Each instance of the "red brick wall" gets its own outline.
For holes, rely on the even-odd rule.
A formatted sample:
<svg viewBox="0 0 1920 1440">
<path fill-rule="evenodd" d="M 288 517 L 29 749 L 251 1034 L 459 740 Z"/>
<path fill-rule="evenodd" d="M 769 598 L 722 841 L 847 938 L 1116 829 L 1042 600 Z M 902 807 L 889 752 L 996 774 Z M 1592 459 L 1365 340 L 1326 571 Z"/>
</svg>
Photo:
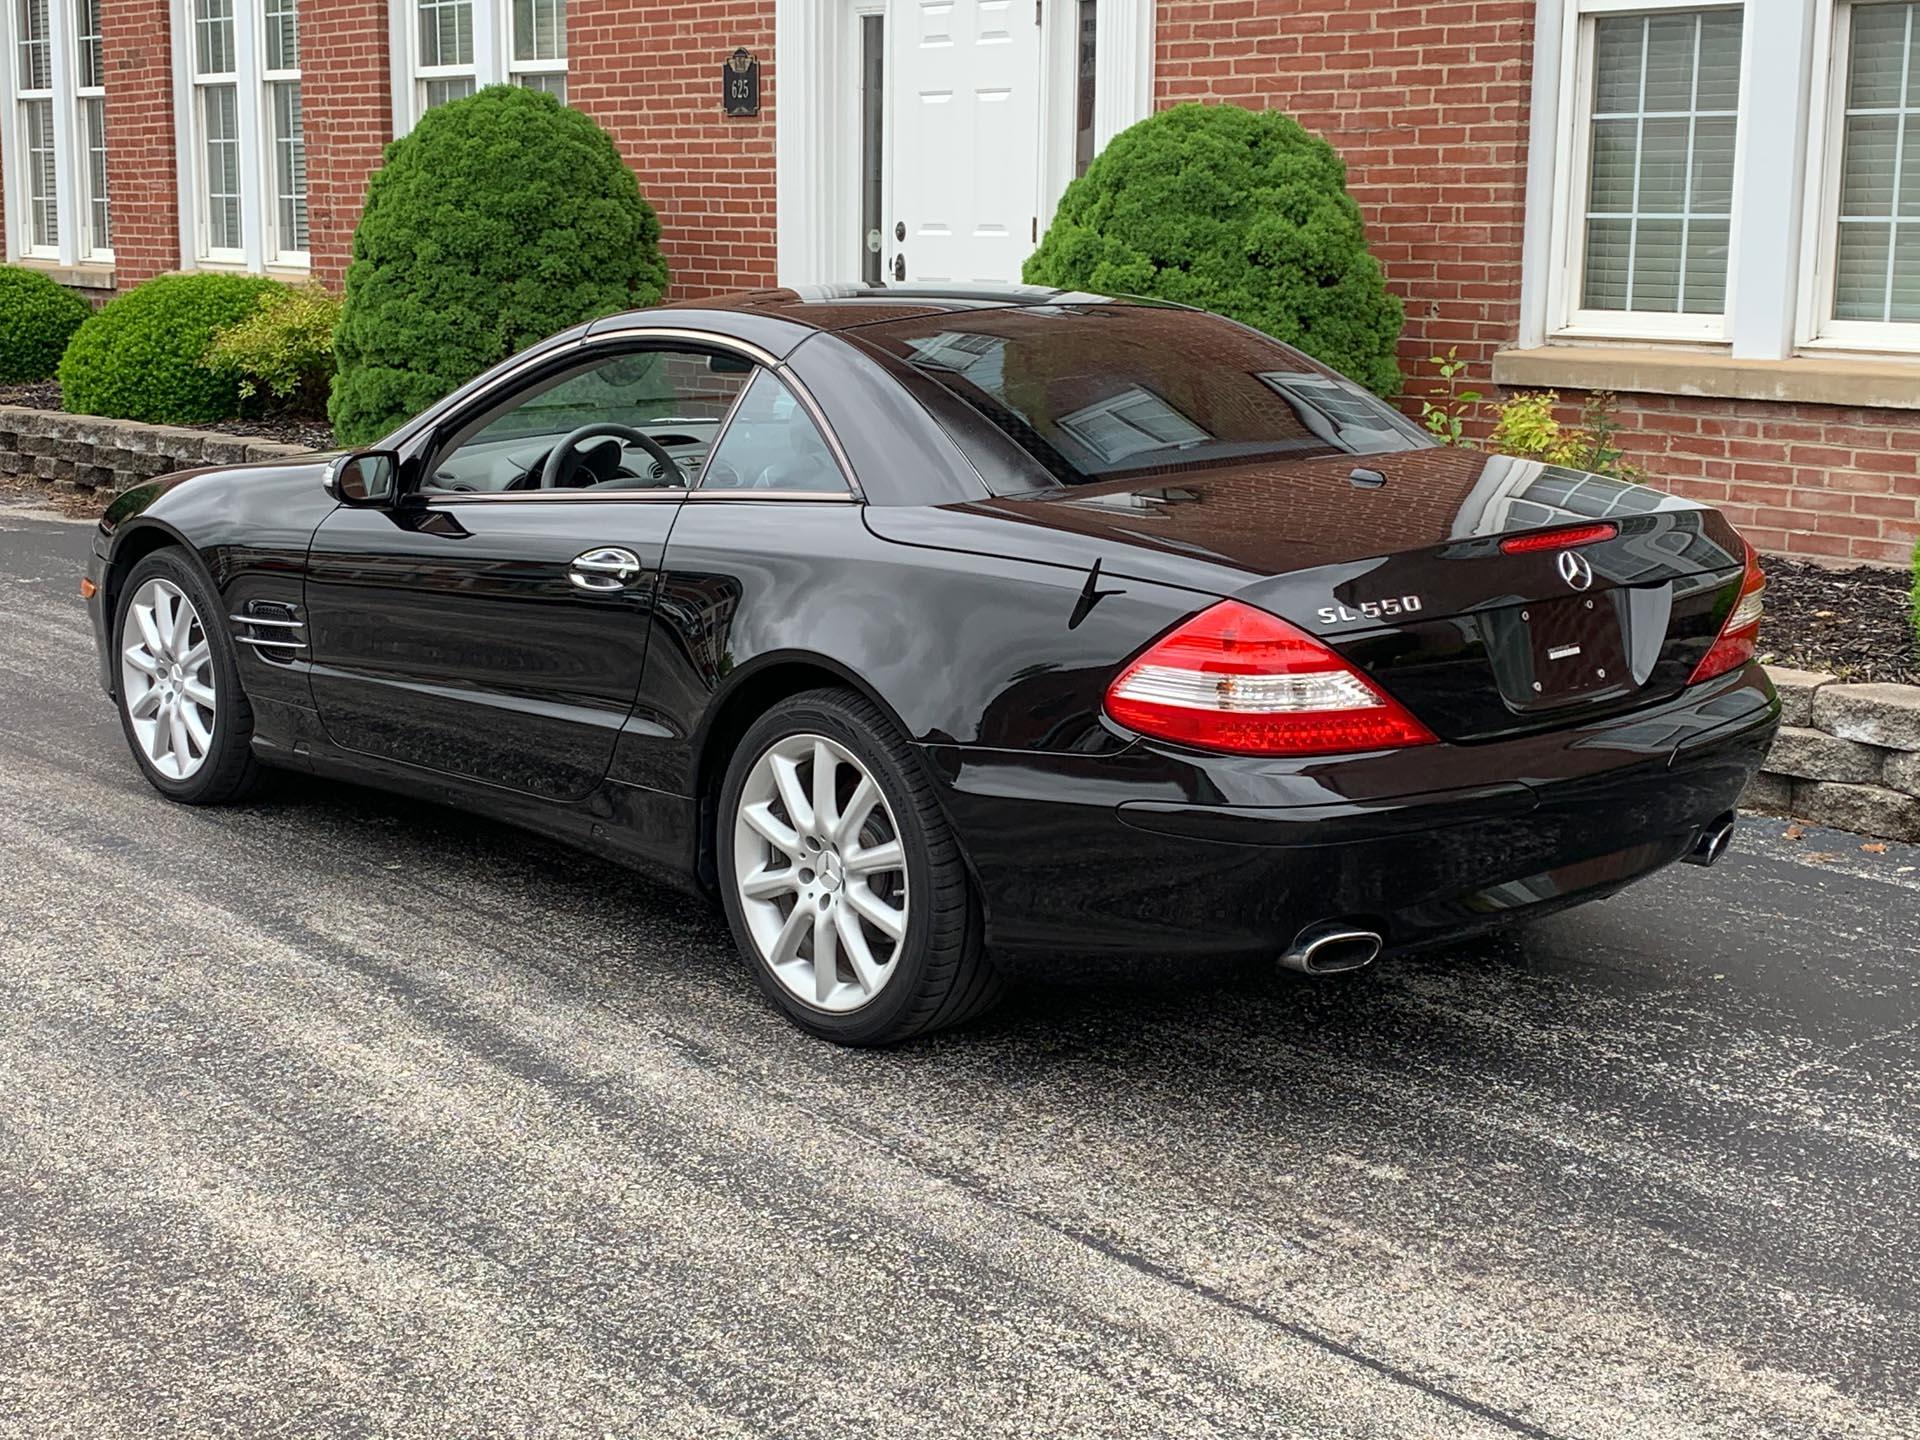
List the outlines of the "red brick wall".
<svg viewBox="0 0 1920 1440">
<path fill-rule="evenodd" d="M 568 7 L 569 101 L 609 130 L 661 219 L 673 299 L 772 285 L 775 277 L 774 0 L 694 0 L 688 3 L 637 6 L 633 0 L 572 0 Z M 720 103 L 720 67 L 736 46 L 746 46 L 761 59 L 761 110 L 757 117 L 725 118 Z"/>
<path fill-rule="evenodd" d="M 1162 107 L 1188 100 L 1229 101 L 1254 108 L 1279 107 L 1334 144 L 1348 165 L 1350 190 L 1365 214 L 1371 248 L 1385 268 L 1390 288 L 1406 302 L 1407 322 L 1400 359 L 1409 378 L 1425 375 L 1427 356 L 1456 345 L 1484 380 L 1492 353 L 1517 335 L 1533 25 L 1531 0 L 1463 0 L 1459 3 L 1383 3 L 1379 0 L 1161 0 L 1157 28 L 1156 100 Z"/>
<path fill-rule="evenodd" d="M 384 145 L 392 138 L 392 104 L 388 63 L 388 7 L 384 0 L 301 0 L 303 126 L 307 145 L 310 246 L 314 278 L 336 290 L 341 286 L 369 176 L 379 164 Z"/>
<path fill-rule="evenodd" d="M 117 285 L 123 289 L 160 273 L 178 269 L 181 261 L 168 0 L 114 0 L 100 8 L 106 66 L 106 130 L 108 138 L 108 176 Z"/>
<path fill-rule="evenodd" d="M 1622 398 L 1620 416 L 1630 460 L 1646 470 L 1648 479 L 1662 488 L 1719 506 L 1755 546 L 1768 552 L 1838 560 L 1902 563 L 1911 560 L 1920 523 L 1920 414 L 1899 411 L 1636 395 Z"/>
</svg>

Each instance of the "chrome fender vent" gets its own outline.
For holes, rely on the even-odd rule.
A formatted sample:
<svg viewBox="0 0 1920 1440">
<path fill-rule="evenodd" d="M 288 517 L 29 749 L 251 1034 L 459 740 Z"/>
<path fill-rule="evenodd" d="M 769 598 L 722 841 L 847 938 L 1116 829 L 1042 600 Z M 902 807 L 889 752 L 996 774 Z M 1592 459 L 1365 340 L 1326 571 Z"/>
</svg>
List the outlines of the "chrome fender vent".
<svg viewBox="0 0 1920 1440">
<path fill-rule="evenodd" d="M 298 608 L 290 603 L 255 599 L 247 603 L 240 612 L 228 616 L 234 627 L 233 638 L 237 643 L 250 647 L 264 661 L 286 664 L 301 656 L 307 647 L 305 621 L 299 617 Z"/>
</svg>

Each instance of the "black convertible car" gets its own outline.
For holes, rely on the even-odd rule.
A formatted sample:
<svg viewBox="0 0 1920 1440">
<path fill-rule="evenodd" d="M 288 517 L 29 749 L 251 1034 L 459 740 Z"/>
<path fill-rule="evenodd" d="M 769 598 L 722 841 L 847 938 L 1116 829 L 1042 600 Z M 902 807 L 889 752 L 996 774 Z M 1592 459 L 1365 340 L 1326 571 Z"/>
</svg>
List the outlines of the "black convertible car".
<svg viewBox="0 0 1920 1440">
<path fill-rule="evenodd" d="M 1714 860 L 1777 724 L 1779 703 L 1753 657 L 1764 583 L 1751 550 L 1717 511 L 1603 477 L 1435 445 L 1398 413 L 1294 350 L 1220 317 L 1164 304 L 1051 291 L 859 289 L 771 293 L 599 319 L 536 346 L 462 388 L 367 452 L 172 476 L 119 497 L 100 526 L 87 584 L 102 669 L 139 765 L 160 792 L 190 804 L 233 800 L 269 765 L 350 778 L 487 812 L 719 896 L 758 981 L 801 1027 L 845 1044 L 893 1041 L 978 1014 L 1020 965 L 1261 956 L 1315 974 L 1608 893 L 1676 859 Z"/>
</svg>

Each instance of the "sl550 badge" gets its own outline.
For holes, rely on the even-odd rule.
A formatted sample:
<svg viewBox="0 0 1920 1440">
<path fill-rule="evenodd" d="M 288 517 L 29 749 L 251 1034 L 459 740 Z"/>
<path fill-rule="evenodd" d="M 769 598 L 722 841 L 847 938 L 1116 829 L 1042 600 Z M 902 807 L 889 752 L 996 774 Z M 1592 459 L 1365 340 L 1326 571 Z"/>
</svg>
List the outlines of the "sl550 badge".
<svg viewBox="0 0 1920 1440">
<path fill-rule="evenodd" d="M 1316 613 L 1321 624 L 1329 626 L 1351 623 L 1364 619 L 1376 620 L 1419 612 L 1422 608 L 1422 599 L 1414 594 L 1359 602 L 1356 610 L 1341 603 L 1320 607 Z"/>
</svg>

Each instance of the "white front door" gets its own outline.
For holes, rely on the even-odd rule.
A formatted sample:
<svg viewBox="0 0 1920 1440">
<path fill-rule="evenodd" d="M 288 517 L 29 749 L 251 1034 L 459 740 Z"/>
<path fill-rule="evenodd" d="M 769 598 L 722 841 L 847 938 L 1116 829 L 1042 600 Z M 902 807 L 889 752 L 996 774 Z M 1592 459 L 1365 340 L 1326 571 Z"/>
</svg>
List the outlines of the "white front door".
<svg viewBox="0 0 1920 1440">
<path fill-rule="evenodd" d="M 979 280 L 1015 282 L 1036 241 L 1041 153 L 1041 29 L 1033 0 L 893 0 L 888 15 L 890 73 L 887 78 L 890 202 L 884 235 L 889 275 L 913 284 Z"/>
</svg>

